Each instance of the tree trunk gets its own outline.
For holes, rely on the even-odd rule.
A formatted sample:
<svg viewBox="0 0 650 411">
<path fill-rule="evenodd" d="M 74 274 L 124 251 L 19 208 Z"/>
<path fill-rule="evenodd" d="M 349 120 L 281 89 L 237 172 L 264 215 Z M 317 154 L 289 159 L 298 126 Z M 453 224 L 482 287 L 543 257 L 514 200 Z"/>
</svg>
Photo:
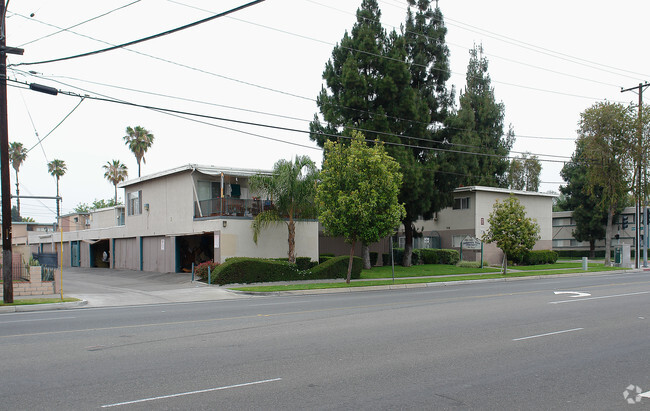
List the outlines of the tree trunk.
<svg viewBox="0 0 650 411">
<path fill-rule="evenodd" d="M 402 261 L 402 266 L 406 267 L 410 267 L 412 265 L 412 261 L 411 257 L 413 246 L 413 225 L 410 221 L 406 224 L 404 224 L 405 232 L 405 242 L 404 253 Z"/>
<path fill-rule="evenodd" d="M 595 239 L 592 239 L 588 242 L 590 242 L 590 250 L 589 257 L 590 259 L 594 259 L 595 257 Z"/>
<path fill-rule="evenodd" d="M 508 264 L 507 253 L 504 251 L 503 272 L 504 273 L 502 274 L 507 275 L 507 268 Z"/>
<path fill-rule="evenodd" d="M 18 175 L 18 171 L 16 169 L 16 190 L 17 210 L 19 217 L 23 218 L 22 217 L 20 207 L 19 185 Z"/>
<path fill-rule="evenodd" d="M 115 205 L 117 205 L 117 184 L 114 185 L 115 191 Z M 128 210 L 128 205 L 126 205 L 127 207 Z"/>
<path fill-rule="evenodd" d="M 57 200 L 56 198 L 57 212 L 57 223 L 60 216 L 60 201 L 58 197 L 59 197 L 59 178 L 57 175 L 56 184 L 56 192 Z"/>
<path fill-rule="evenodd" d="M 605 261 L 604 265 L 608 267 L 611 266 L 611 260 L 610 256 L 611 248 L 610 246 L 611 242 L 612 226 L 614 210 L 612 207 L 608 211 L 606 230 L 605 241 Z"/>
<path fill-rule="evenodd" d="M 362 244 L 362 251 L 363 263 L 364 269 L 371 269 L 372 267 L 372 263 L 370 259 L 370 254 L 368 245 L 364 244 Z"/>
<path fill-rule="evenodd" d="M 351 273 L 353 264 L 353 260 L 356 243 L 356 241 L 352 241 L 350 255 L 348 267 L 348 269 L 346 281 L 347 284 L 350 284 L 351 278 Z"/>
<path fill-rule="evenodd" d="M 291 218 L 287 224 L 288 228 L 288 258 L 290 263 L 295 263 L 296 259 L 295 254 L 295 223 Z"/>
</svg>

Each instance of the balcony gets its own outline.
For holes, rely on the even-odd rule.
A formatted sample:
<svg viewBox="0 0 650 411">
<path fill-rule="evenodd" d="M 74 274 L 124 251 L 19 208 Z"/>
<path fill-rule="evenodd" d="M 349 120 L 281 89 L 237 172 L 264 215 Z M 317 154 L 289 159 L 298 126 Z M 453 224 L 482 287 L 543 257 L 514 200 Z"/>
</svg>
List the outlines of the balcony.
<svg viewBox="0 0 650 411">
<path fill-rule="evenodd" d="M 254 217 L 260 213 L 268 210 L 273 209 L 273 204 L 270 200 L 250 199 L 242 199 L 226 197 L 221 197 L 195 202 L 194 213 L 194 218 L 233 216 L 242 217 Z"/>
</svg>

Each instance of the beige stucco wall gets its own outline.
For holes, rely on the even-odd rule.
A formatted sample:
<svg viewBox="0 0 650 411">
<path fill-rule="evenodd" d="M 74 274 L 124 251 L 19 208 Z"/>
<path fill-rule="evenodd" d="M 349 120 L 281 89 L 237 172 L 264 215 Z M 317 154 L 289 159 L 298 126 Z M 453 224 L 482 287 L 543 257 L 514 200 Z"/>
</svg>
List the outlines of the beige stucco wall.
<svg viewBox="0 0 650 411">
<path fill-rule="evenodd" d="M 227 258 L 235 256 L 242 256 L 264 258 L 279 258 L 288 256 L 288 234 L 287 227 L 284 223 L 269 227 L 260 233 L 257 245 L 253 241 L 253 233 L 251 227 L 251 219 L 230 219 L 221 221 L 220 251 L 222 263 Z M 314 221 L 302 222 L 296 222 L 296 256 L 309 257 L 314 261 L 318 261 L 318 223 Z M 227 225 L 223 228 L 223 221 L 227 221 Z"/>
</svg>

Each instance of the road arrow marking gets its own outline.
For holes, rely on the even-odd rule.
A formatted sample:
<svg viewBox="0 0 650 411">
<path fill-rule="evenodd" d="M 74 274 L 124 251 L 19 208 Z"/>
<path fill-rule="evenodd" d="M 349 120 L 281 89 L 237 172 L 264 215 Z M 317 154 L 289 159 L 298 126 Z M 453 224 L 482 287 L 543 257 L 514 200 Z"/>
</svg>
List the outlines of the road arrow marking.
<svg viewBox="0 0 650 411">
<path fill-rule="evenodd" d="M 637 395 L 640 397 L 650 398 L 650 391 L 645 392 Z"/>
<path fill-rule="evenodd" d="M 557 295 L 562 294 L 575 294 L 570 296 L 571 298 L 582 297 L 587 297 L 591 296 L 591 294 L 582 292 L 570 291 L 556 291 L 553 293 Z"/>
</svg>

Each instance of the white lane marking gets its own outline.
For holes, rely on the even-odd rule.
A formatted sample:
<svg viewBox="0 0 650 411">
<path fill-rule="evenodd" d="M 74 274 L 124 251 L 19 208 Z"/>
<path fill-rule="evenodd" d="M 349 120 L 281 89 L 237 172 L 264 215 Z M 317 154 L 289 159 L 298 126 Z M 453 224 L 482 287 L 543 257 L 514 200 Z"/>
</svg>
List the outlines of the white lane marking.
<svg viewBox="0 0 650 411">
<path fill-rule="evenodd" d="M 576 295 L 571 295 L 571 298 L 582 297 L 586 297 L 591 296 L 591 294 L 583 292 L 569 291 L 555 291 L 554 293 L 555 295 L 564 294 L 574 294 Z"/>
<path fill-rule="evenodd" d="M 650 391 L 645 392 L 637 395 L 640 397 L 649 398 L 650 398 Z"/>
<path fill-rule="evenodd" d="M 33 319 L 20 320 L 8 321 L 4 321 L 0 322 L 0 324 L 15 323 L 24 322 L 45 321 L 61 320 L 66 319 L 74 319 L 77 317 L 59 317 L 57 318 L 53 318 Z"/>
<path fill-rule="evenodd" d="M 594 297 L 584 298 L 573 300 L 568 300 L 549 302 L 549 304 L 557 304 L 573 302 L 578 302 L 590 300 L 602 299 L 620 297 L 637 295 L 646 294 L 650 293 L 650 291 L 646 291 L 642 292 L 630 293 L 613 295 Z"/>
<path fill-rule="evenodd" d="M 582 330 L 585 328 L 577 328 L 573 329 L 565 330 L 542 334 L 525 337 L 514 339 L 511 341 L 519 341 L 524 340 L 541 337 L 559 334 L 571 332 L 576 331 Z"/>
<path fill-rule="evenodd" d="M 196 394 L 241 387 L 272 382 L 279 381 L 283 378 L 273 378 L 275 379 L 270 379 L 252 382 L 238 384 L 207 389 L 188 392 L 174 394 L 156 397 L 154 397 L 136 400 L 117 403 L 112 404 L 102 405 L 101 408 L 107 408 L 120 406 L 152 401 L 177 397 Z"/>
</svg>

